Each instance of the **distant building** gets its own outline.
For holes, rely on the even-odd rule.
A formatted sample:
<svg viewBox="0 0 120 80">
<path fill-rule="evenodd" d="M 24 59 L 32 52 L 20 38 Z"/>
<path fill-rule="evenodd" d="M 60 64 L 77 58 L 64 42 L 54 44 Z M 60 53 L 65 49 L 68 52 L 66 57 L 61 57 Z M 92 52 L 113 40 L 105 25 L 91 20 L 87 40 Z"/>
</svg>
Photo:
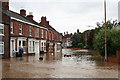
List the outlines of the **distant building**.
<svg viewBox="0 0 120 80">
<path fill-rule="evenodd" d="M 72 33 L 68 34 L 68 32 L 65 33 L 64 31 L 63 40 L 62 46 L 65 48 L 72 47 L 72 38 L 73 34 Z M 78 31 L 80 30 L 78 29 L 77 28 L 77 32 L 74 33 L 80 34 L 82 33 Z"/>
<path fill-rule="evenodd" d="M 71 37 L 72 39 L 72 34 L 68 34 L 68 31 L 66 34 L 64 31 L 63 40 L 63 44 L 62 42 L 63 48 L 73 47 L 72 46 L 72 40 Z"/>
</svg>

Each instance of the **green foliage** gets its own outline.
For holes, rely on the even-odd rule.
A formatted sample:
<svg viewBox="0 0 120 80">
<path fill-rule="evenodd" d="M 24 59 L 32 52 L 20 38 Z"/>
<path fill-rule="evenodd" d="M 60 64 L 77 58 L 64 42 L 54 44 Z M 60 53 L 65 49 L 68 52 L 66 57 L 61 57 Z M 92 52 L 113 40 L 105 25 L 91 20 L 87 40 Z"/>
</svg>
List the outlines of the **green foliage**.
<svg viewBox="0 0 120 80">
<path fill-rule="evenodd" d="M 107 54 L 110 56 L 114 56 L 116 52 L 116 50 L 120 50 L 120 31 L 113 29 L 109 29 L 111 28 L 107 29 Z M 100 32 L 95 35 L 94 38 L 93 42 L 95 43 L 93 45 L 95 50 L 96 48 L 100 53 L 103 57 L 105 53 L 104 52 L 105 48 L 104 44 L 105 45 L 104 33 L 104 29 L 101 29 Z"/>
<path fill-rule="evenodd" d="M 78 47 L 80 48 L 83 48 L 84 46 L 84 44 L 82 43 L 78 43 Z"/>
<path fill-rule="evenodd" d="M 76 47 L 83 48 L 84 44 L 83 36 L 81 34 L 75 33 L 72 37 L 72 47 Z"/>
</svg>

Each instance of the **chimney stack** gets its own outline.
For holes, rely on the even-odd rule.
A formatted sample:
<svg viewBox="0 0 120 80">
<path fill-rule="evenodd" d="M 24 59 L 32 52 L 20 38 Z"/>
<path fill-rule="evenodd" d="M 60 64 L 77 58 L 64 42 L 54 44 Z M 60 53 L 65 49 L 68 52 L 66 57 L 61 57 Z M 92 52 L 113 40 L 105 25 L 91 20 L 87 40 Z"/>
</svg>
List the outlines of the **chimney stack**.
<svg viewBox="0 0 120 80">
<path fill-rule="evenodd" d="M 4 9 L 9 10 L 9 0 L 6 0 L 2 1 L 0 0 L 0 6 L 2 6 Z"/>
<path fill-rule="evenodd" d="M 26 16 L 26 10 L 22 9 L 21 8 L 20 13 L 21 15 Z"/>
<path fill-rule="evenodd" d="M 47 21 L 47 25 L 49 25 L 49 21 Z"/>
<path fill-rule="evenodd" d="M 41 18 L 41 22 L 46 22 L 47 20 L 45 19 L 47 18 L 42 16 Z"/>
<path fill-rule="evenodd" d="M 27 15 L 28 18 L 33 20 L 33 13 L 31 12 L 29 12 L 29 15 Z"/>
<path fill-rule="evenodd" d="M 79 33 L 79 29 L 77 29 L 77 33 Z"/>
<path fill-rule="evenodd" d="M 64 31 L 64 37 L 66 35 Z"/>
<path fill-rule="evenodd" d="M 68 36 L 68 31 L 66 32 L 67 34 Z"/>
</svg>

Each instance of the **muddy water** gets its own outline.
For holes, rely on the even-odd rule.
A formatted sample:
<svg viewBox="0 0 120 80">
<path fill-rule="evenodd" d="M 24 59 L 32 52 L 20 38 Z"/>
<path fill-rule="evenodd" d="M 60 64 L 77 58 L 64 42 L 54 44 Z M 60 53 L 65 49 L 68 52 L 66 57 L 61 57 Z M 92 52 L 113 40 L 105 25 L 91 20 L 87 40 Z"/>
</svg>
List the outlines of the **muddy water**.
<svg viewBox="0 0 120 80">
<path fill-rule="evenodd" d="M 114 63 L 103 62 L 105 61 L 94 51 L 75 50 L 67 49 L 63 49 L 62 51 L 62 55 L 61 57 L 61 53 L 57 53 L 57 55 L 49 54 L 49 58 L 48 59 L 48 55 L 44 55 L 44 59 L 43 60 L 39 60 L 39 54 L 37 54 L 34 56 L 24 56 L 21 61 L 19 58 L 14 58 L 6 59 L 2 60 L 2 78 L 118 78 L 118 64 Z M 72 56 L 70 57 L 64 57 L 64 54 L 68 54 Z"/>
</svg>

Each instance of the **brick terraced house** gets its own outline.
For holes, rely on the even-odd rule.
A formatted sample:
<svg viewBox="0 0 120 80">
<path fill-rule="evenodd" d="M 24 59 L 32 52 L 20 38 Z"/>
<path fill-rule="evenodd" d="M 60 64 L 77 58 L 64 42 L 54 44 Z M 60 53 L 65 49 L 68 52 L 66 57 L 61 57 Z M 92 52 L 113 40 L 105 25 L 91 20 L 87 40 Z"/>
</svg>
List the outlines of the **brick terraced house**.
<svg viewBox="0 0 120 80">
<path fill-rule="evenodd" d="M 8 2 L 4 3 L 0 2 L 0 54 L 1 58 L 8 58 L 10 55 L 10 17 L 9 16 L 5 14 L 9 8 Z"/>
<path fill-rule="evenodd" d="M 49 21 L 46 21 L 46 17 L 41 17 L 41 22 L 39 23 L 33 20 L 34 17 L 31 11 L 28 16 L 27 14 L 26 16 L 26 10 L 22 9 L 21 8 L 20 13 L 17 13 L 13 11 L 9 10 L 9 2 L 1 2 L 8 5 L 6 5 L 1 7 L 0 9 L 4 9 L 3 8 L 5 9 L 0 11 L 5 13 L 4 14 L 8 16 L 9 18 L 9 22 L 8 20 L 9 24 L 8 25 L 10 29 L 8 29 L 9 32 L 7 33 L 10 33 L 8 43 L 7 41 L 7 44 L 11 45 L 7 48 L 3 48 L 6 50 L 8 50 L 8 52 L 2 54 L 6 54 L 10 56 L 9 57 L 13 57 L 13 49 L 14 51 L 18 51 L 20 50 L 18 49 L 22 47 L 24 50 L 24 54 L 39 54 L 41 50 L 42 51 L 46 52 L 47 54 L 50 53 L 55 56 L 55 52 L 60 52 L 62 48 L 61 49 L 62 39 L 62 35 L 51 26 L 49 25 Z M 8 30 L 4 29 L 4 33 L 5 32 Z M 7 9 L 4 7 L 8 6 L 8 9 Z M 4 44 L 6 44 L 6 43 L 5 41 Z M 3 46 L 7 47 L 6 45 Z M 4 19 L 6 19 L 5 17 Z M 0 25 L 2 25 L 1 23 Z M 6 37 L 5 39 L 7 39 Z M 9 56 L 5 56 L 7 57 Z"/>
</svg>

